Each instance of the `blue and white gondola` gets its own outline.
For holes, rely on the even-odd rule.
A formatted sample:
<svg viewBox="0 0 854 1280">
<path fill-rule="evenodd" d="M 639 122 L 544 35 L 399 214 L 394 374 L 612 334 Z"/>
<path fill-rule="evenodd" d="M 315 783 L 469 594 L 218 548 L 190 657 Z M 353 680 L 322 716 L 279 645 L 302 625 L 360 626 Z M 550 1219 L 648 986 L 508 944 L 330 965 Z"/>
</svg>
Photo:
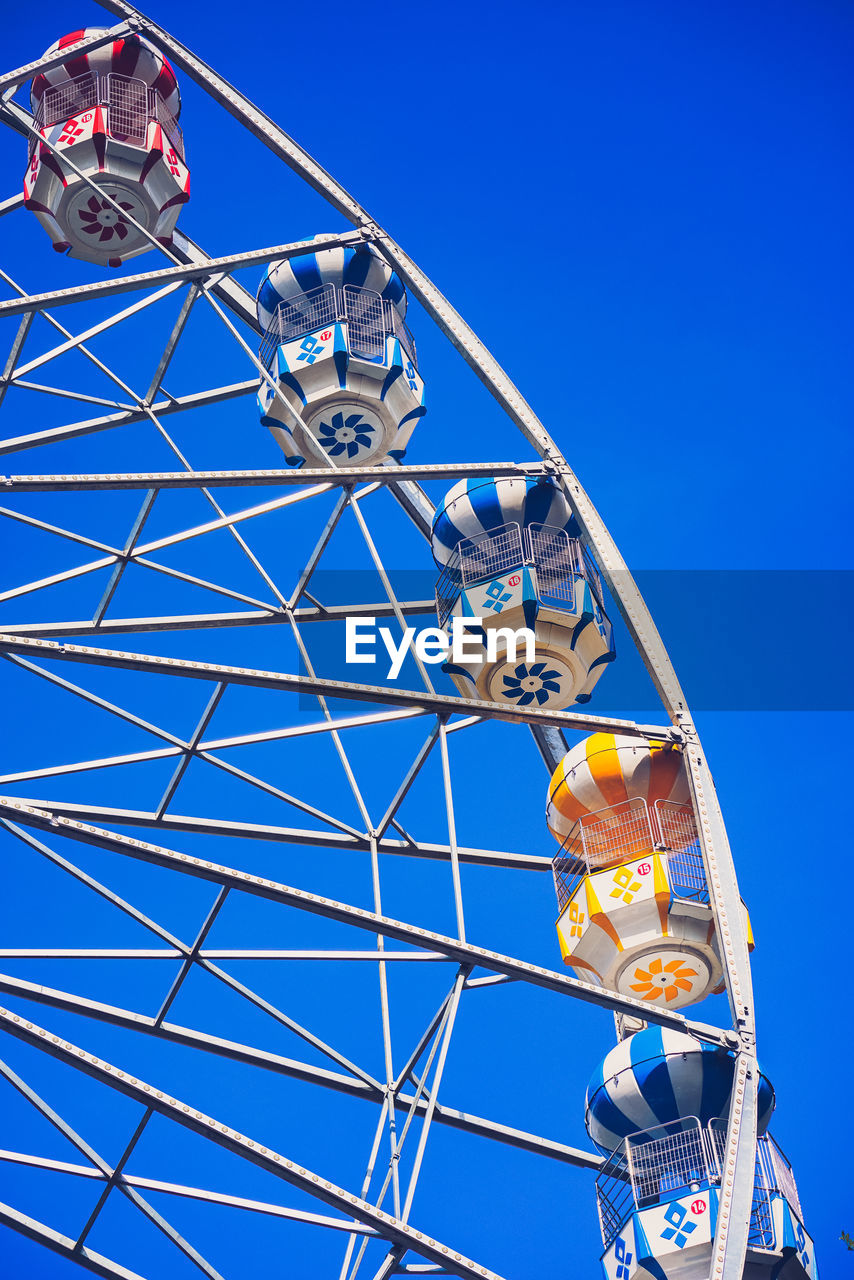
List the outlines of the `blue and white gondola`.
<svg viewBox="0 0 854 1280">
<path fill-rule="evenodd" d="M 260 328 L 265 332 L 260 353 L 276 386 L 263 379 L 258 396 L 260 419 L 281 446 L 289 465 L 369 465 L 403 458 L 414 428 L 424 413 L 424 384 L 417 367 L 414 345 L 404 322 L 407 306 L 406 290 L 397 273 L 368 245 L 323 249 L 321 236 L 303 254 L 269 265 L 255 300 Z"/>
<path fill-rule="evenodd" d="M 464 697 L 516 706 L 559 710 L 576 702 L 587 702 L 604 666 L 615 658 L 610 621 L 604 611 L 595 567 L 582 550 L 579 527 L 566 495 L 550 478 L 463 479 L 450 490 L 435 513 L 431 535 L 432 554 L 440 572 L 436 598 L 440 622 L 449 631 L 464 622 L 472 637 L 480 637 L 480 652 L 473 641 L 465 661 L 458 655 L 444 667 Z M 506 638 L 524 627 L 534 634 L 533 654 L 513 653 Z"/>
<path fill-rule="evenodd" d="M 608 1157 L 596 1182 L 604 1250 L 601 1260 L 604 1280 L 709 1280 L 717 1221 L 726 1204 L 725 1134 L 736 1075 L 735 1055 L 721 1047 L 702 1043 L 684 1032 L 650 1026 L 626 1038 L 608 1054 L 588 1086 L 586 1124 L 594 1143 Z M 774 1089 L 761 1071 L 757 1083 L 757 1157 L 755 1167 L 743 1280 L 819 1280 L 814 1245 L 805 1228 L 791 1166 L 766 1130 L 774 1108 Z"/>
</svg>

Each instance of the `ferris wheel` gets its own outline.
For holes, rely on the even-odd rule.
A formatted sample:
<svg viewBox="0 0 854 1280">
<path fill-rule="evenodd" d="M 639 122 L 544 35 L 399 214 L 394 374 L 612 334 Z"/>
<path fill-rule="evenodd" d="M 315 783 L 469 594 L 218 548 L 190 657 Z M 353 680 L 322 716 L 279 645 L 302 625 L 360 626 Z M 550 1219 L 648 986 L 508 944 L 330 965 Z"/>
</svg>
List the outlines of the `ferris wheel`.
<svg viewBox="0 0 854 1280">
<path fill-rule="evenodd" d="M 2 77 L 2 122 L 20 135 L 22 188 L 0 211 L 25 226 L 45 289 L 7 262 L 0 320 L 9 332 L 0 451 L 25 454 L 31 471 L 6 476 L 3 513 L 10 552 L 0 643 L 17 762 L 0 777 L 0 822 L 15 907 L 0 985 L 0 1084 L 15 1103 L 0 1222 L 63 1259 L 107 1277 L 305 1275 L 382 1280 L 392 1275 L 525 1276 L 545 1267 L 528 1201 L 536 1195 L 566 1242 L 566 1274 L 601 1265 L 608 1280 L 818 1276 L 791 1167 L 768 1131 L 775 1095 L 757 1060 L 749 956 L 752 938 L 709 768 L 679 684 L 649 612 L 611 536 L 555 441 L 466 322 L 384 229 L 285 132 L 171 34 L 122 0 L 100 0 L 116 22 L 62 34 L 41 58 Z M 267 165 L 285 168 L 352 228 L 301 236 L 283 209 L 270 243 L 212 258 L 193 238 L 193 127 L 181 132 L 181 88 L 192 85 Z M 431 435 L 431 353 L 441 337 L 475 373 L 500 411 L 511 460 L 488 459 L 474 432 L 460 461 L 442 460 Z M 621 659 L 620 627 L 637 650 L 664 709 L 654 725 L 596 713 L 596 690 Z M 606 1021 L 613 1048 L 587 1053 L 588 1028 Z M 567 1144 L 567 1115 L 585 1116 L 589 1146 Z M 528 853 L 503 849 L 524 826 Z M 590 1076 L 586 1099 L 562 1083 Z M 519 1118 L 552 1117 L 546 1134 Z M 538 1195 L 561 1177 L 562 1195 Z"/>
</svg>

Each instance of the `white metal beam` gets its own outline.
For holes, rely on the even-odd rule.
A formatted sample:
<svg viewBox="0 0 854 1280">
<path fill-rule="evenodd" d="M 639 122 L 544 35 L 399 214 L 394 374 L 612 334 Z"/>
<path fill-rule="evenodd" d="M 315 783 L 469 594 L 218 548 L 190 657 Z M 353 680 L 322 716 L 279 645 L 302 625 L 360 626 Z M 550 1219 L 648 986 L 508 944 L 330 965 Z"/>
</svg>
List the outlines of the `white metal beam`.
<svg viewBox="0 0 854 1280">
<path fill-rule="evenodd" d="M 38 431 L 0 441 L 0 455 L 68 440 L 82 436 L 127 425 L 133 425 L 146 420 L 149 416 L 144 406 L 100 417 Z M 247 395 L 255 395 L 258 389 L 258 379 L 251 380 L 218 387 L 158 401 L 150 407 L 150 411 L 161 417 L 175 413 L 202 408 Z"/>
<path fill-rule="evenodd" d="M 0 317 L 25 314 L 32 311 L 43 311 L 92 299 L 98 299 L 132 291 L 177 283 L 206 281 L 208 277 L 241 268 L 258 266 L 306 253 L 305 242 L 289 242 L 282 245 L 209 259 L 199 264 L 192 263 L 177 265 L 67 288 L 0 302 Z M 366 237 L 357 232 L 348 232 L 341 235 L 330 235 L 319 238 L 329 249 L 363 243 Z"/>
<path fill-rule="evenodd" d="M 373 963 L 391 961 L 435 961 L 453 963 L 450 957 L 440 952 L 411 950 L 403 951 L 385 951 L 381 954 L 374 950 L 289 949 L 201 947 L 196 953 L 201 960 L 312 960 L 336 962 L 365 961 Z M 50 947 L 18 948 L 0 947 L 0 959 L 183 959 L 185 951 L 174 948 L 147 949 L 143 948 L 84 948 Z"/>
<path fill-rule="evenodd" d="M 50 810 L 55 816 L 139 828 L 153 828 L 162 831 L 246 839 L 267 840 L 310 847 L 364 851 L 370 848 L 370 837 L 314 830 L 167 813 L 158 820 L 153 811 L 130 810 L 34 798 L 6 797 L 8 801 L 35 811 Z M 503 851 L 459 847 L 458 854 L 461 863 L 550 873 L 552 866 L 551 858 Z M 377 842 L 380 853 L 448 861 L 450 856 L 450 846 L 429 842 L 383 838 Z"/>
<path fill-rule="evenodd" d="M 549 474 L 551 470 L 540 463 L 522 464 L 511 462 L 478 463 L 468 462 L 449 464 L 416 464 L 351 466 L 312 468 L 221 471 L 155 472 L 112 474 L 47 475 L 23 474 L 0 477 L 0 484 L 10 492 L 63 491 L 85 491 L 159 488 L 234 487 L 326 484 L 345 486 L 363 482 L 394 484 L 407 480 L 455 480 L 483 475 L 492 478 L 535 477 Z"/>
<path fill-rule="evenodd" d="M 83 1250 L 86 1235 L 114 1186 L 151 1222 L 210 1280 L 223 1280 L 222 1276 L 207 1261 L 139 1192 L 123 1183 L 120 1176 L 124 1159 L 129 1155 L 151 1116 L 153 1108 L 147 1103 L 144 1116 L 125 1148 L 125 1155 L 116 1166 L 112 1166 L 66 1121 L 19 1076 L 6 1064 L 0 1061 L 0 1074 L 24 1097 L 100 1171 L 105 1179 L 105 1186 L 92 1214 L 75 1242 L 75 1253 Z"/>
<path fill-rule="evenodd" d="M 141 655 L 0 633 L 0 650 L 8 652 L 159 674 L 170 674 L 305 694 L 390 704 L 403 707 L 417 707 L 439 714 L 471 714 L 475 709 L 479 715 L 517 723 L 540 724 L 589 732 L 606 731 L 648 737 L 658 741 L 673 741 L 672 727 L 638 724 L 632 721 L 589 715 L 576 710 L 558 712 L 532 707 L 518 708 L 505 703 L 473 702 L 460 697 L 346 682 L 311 676 L 302 676 L 150 655 Z M 85 572 L 96 566 L 90 565 L 77 572 Z"/>
<path fill-rule="evenodd" d="M 79 40 L 65 45 L 62 49 L 46 53 L 39 58 L 0 77 L 0 94 L 6 95 L 17 88 L 22 84 L 38 75 L 61 66 L 71 58 L 93 51 L 133 31 L 135 27 L 132 22 L 123 21 L 114 26 L 92 35 L 84 36 Z"/>
<path fill-rule="evenodd" d="M 152 1017 L 9 976 L 0 974 L 0 989 L 5 995 L 34 1002 L 150 1036 L 157 1039 L 219 1056 L 259 1069 L 266 1070 L 366 1101 L 380 1103 L 384 1100 L 379 1084 L 372 1085 L 362 1079 L 170 1022 L 164 1022 L 156 1029 Z M 445 1105 L 436 1105 L 436 1121 L 441 1124 L 556 1160 L 597 1171 L 603 1162 L 600 1156 Z M 394 1107 L 406 1112 L 413 1105 L 413 1096 L 401 1091 L 402 1079 L 394 1090 Z M 427 1101 L 416 1103 L 416 1109 L 423 1112 Z"/>
<path fill-rule="evenodd" d="M 312 1225 L 373 1236 L 378 1236 L 376 1230 L 348 1219 L 316 1214 L 279 1205 L 175 1183 L 123 1173 L 123 1181 L 129 1186 L 140 1190 L 155 1191 L 180 1197 Z M 103 1180 L 103 1175 L 98 1169 L 21 1152 L 0 1149 L 0 1161 L 7 1163 L 94 1180 Z"/>
<path fill-rule="evenodd" d="M 267 625 L 291 625 L 287 615 L 274 609 L 237 612 L 128 618 L 118 617 L 105 618 L 97 624 L 88 619 L 47 622 L 6 623 L 7 631 L 32 638 L 77 637 L 89 635 L 119 635 L 153 631 L 172 631 Z M 305 606 L 292 610 L 297 623 L 341 621 L 349 617 L 371 617 L 384 618 L 394 616 L 393 606 L 382 601 L 353 605 Z M 406 616 L 435 615 L 435 600 L 401 601 L 401 609 Z M 48 531 L 59 533 L 73 540 L 101 549 L 101 544 L 65 531 L 48 527 Z M 43 522 L 23 518 L 25 522 L 44 528 Z M 10 514 L 0 508 L 0 514 Z"/>
<path fill-rule="evenodd" d="M 43 1223 L 23 1213 L 4 1203 L 0 1203 L 0 1222 L 54 1252 L 65 1257 L 106 1280 L 147 1280 L 143 1276 L 86 1247 L 77 1251 L 76 1242 Z"/>
<path fill-rule="evenodd" d="M 307 1168 L 230 1127 L 220 1119 L 204 1113 L 187 1103 L 123 1070 L 78 1046 L 14 1013 L 0 1008 L 0 1029 L 49 1054 L 58 1060 L 210 1141 L 328 1204 L 353 1216 L 383 1237 L 432 1261 L 451 1266 L 455 1274 L 470 1280 L 501 1280 L 496 1274 L 421 1230 L 377 1208 Z"/>
<path fill-rule="evenodd" d="M 381 915 L 377 913 L 258 876 L 68 818 L 0 796 L 0 816 L 28 826 L 66 836 L 100 848 L 195 877 L 361 928 L 402 942 L 441 951 L 464 966 L 476 965 L 556 992 L 677 1029 L 692 1031 L 713 1043 L 731 1045 L 732 1034 L 702 1023 L 690 1022 L 683 1014 L 610 992 L 540 966 Z"/>
</svg>

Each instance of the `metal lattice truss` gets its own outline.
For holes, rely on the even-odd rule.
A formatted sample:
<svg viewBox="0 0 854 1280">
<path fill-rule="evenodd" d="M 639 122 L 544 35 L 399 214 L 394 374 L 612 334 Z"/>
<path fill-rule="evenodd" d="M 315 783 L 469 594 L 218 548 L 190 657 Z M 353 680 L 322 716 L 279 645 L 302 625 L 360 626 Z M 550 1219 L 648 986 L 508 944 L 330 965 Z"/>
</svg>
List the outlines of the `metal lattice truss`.
<svg viewBox="0 0 854 1280">
<path fill-rule="evenodd" d="M 81 1230 L 73 1238 L 4 1204 L 0 1220 L 102 1277 L 135 1275 L 86 1244 L 109 1199 L 122 1196 L 206 1277 L 220 1274 L 149 1200 L 154 1192 L 322 1228 L 341 1239 L 339 1280 L 412 1271 L 487 1278 L 495 1272 L 432 1235 L 416 1214 L 415 1197 L 431 1132 L 442 1127 L 583 1168 L 598 1169 L 598 1156 L 454 1107 L 441 1086 L 458 1017 L 482 989 L 510 982 L 685 1030 L 739 1051 L 711 1277 L 742 1276 L 755 1154 L 757 1080 L 747 946 L 732 859 L 708 768 L 682 694 L 651 617 L 609 533 L 555 444 L 491 355 L 411 259 L 294 141 L 173 37 L 121 0 L 100 0 L 120 21 L 109 34 L 81 41 L 82 51 L 126 31 L 141 31 L 225 111 L 355 226 L 328 245 L 371 242 L 485 385 L 525 440 L 532 461 L 301 470 L 245 469 L 236 430 L 234 455 L 213 468 L 195 468 L 200 435 L 181 437 L 181 425 L 237 400 L 233 418 L 252 416 L 247 398 L 269 374 L 258 359 L 254 301 L 234 273 L 305 250 L 296 242 L 212 258 L 180 232 L 152 270 L 39 294 L 4 269 L 0 321 L 14 324 L 0 395 L 17 423 L 29 397 L 97 416 L 5 435 L 0 453 L 40 448 L 43 471 L 2 478 L 7 545 L 30 536 L 61 550 L 51 571 L 31 582 L 15 582 L 15 554 L 0 627 L 0 652 L 14 684 L 57 699 L 57 718 L 42 738 L 46 761 L 0 776 L 0 822 L 9 838 L 4 857 L 46 865 L 134 926 L 134 946 L 12 947 L 0 952 L 13 970 L 31 961 L 172 964 L 156 1014 L 1 974 L 3 1032 L 138 1107 L 118 1158 L 106 1159 L 10 1066 L 0 1062 L 1 1077 L 79 1153 L 74 1161 L 3 1149 L 0 1161 L 96 1183 L 97 1196 Z M 484 947 L 468 928 L 462 875 L 546 876 L 551 860 L 538 854 L 465 847 L 457 840 L 450 743 L 482 743 L 495 718 L 515 720 L 551 769 L 567 749 L 564 735 L 603 729 L 684 742 L 729 995 L 731 1024 L 721 1029 L 600 990 L 529 959 Z M 436 691 L 421 664 L 422 687 L 406 690 L 327 678 L 315 664 L 315 634 L 349 614 L 406 621 L 435 611 L 432 599 L 399 599 L 372 514 L 396 505 L 398 521 L 425 536 L 433 509 L 422 484 L 477 475 L 552 475 L 562 486 L 666 709 L 663 727 L 598 716 L 472 703 Z M 375 1125 L 362 1178 L 339 1184 L 257 1134 L 235 1130 L 226 1096 L 216 1115 L 129 1065 L 142 1044 L 168 1046 L 372 1105 Z M 375 974 L 382 1070 L 368 1069 L 254 984 L 234 976 L 236 965 L 317 963 Z M 291 1205 L 134 1174 L 134 1153 L 155 1116 L 287 1184 L 300 1203 Z M 180 1022 L 172 1010 L 195 974 L 307 1047 L 305 1061 Z M 156 868 L 209 894 L 194 936 L 180 937 L 110 884 L 115 867 L 133 863 L 135 876 Z M 164 388 L 199 307 L 221 329 L 243 370 L 243 378 L 174 395 Z M 446 873 L 451 912 L 438 929 L 391 917 L 383 909 L 389 856 Z M 212 941 L 238 904 L 262 902 L 307 926 L 335 924 L 337 944 L 247 947 Z M 156 469 L 68 475 L 68 441 L 119 437 L 130 426 L 147 435 Z M 321 600 L 318 578 L 344 526 L 382 588 L 375 601 Z M 389 993 L 390 975 L 425 971 L 442 973 L 442 998 L 417 1035 L 398 1034 Z M 325 750 L 336 779 L 320 799 L 285 784 L 271 750 Z M 135 391 L 110 343 L 142 318 L 160 343 L 146 389 Z M 74 707 L 103 717 L 111 743 L 126 729 L 148 746 L 92 759 L 74 755 Z M 366 897 L 338 899 L 318 890 L 311 871 L 329 851 L 369 868 Z M 34 74 L 69 56 L 67 49 L 0 78 L 3 123 L 29 136 L 33 118 L 11 95 Z M 429 769 L 435 772 L 437 833 L 410 834 L 401 815 Z M 126 1033 L 115 1063 L 64 1035 L 70 1016 Z M 73 514 L 129 492 L 134 510 L 118 536 Z M 246 821 L 218 811 L 218 787 L 239 786 L 279 820 Z M 269 555 L 271 528 L 287 540 L 296 523 L 312 532 L 297 573 Z M 181 706 L 202 708 L 182 733 L 131 707 L 168 705 L 179 681 Z M 235 732 L 234 723 L 257 688 L 282 717 L 271 726 Z M 299 884 L 270 877 L 271 853 L 316 852 Z M 258 665 L 263 636 L 286 635 L 297 672 Z M 209 798 L 204 814 L 179 811 L 189 780 L 204 765 Z M 188 568 L 214 538 L 229 571 L 214 581 Z M 150 807 L 137 807 L 144 787 L 124 780 L 163 767 L 166 779 Z M 159 592 L 210 601 L 207 610 L 157 608 Z M 210 859 L 213 839 L 236 851 L 234 867 Z M 71 357 L 89 374 L 74 387 L 61 375 Z M 383 787 L 368 794 L 364 778 L 379 760 Z M 127 808 L 91 801 L 92 794 L 133 797 Z M 60 495 L 57 520 L 44 518 L 44 495 Z M 166 499 L 172 531 L 151 533 Z M 70 802 L 50 797 L 46 785 L 72 787 Z M 19 198 L 0 204 L 0 214 L 21 217 Z M 138 598 L 148 612 L 124 614 L 118 606 Z M 46 1026 L 28 1020 L 31 1004 L 42 1005 Z M 182 500 L 192 498 L 194 518 L 181 524 Z M 125 637 L 132 651 L 114 650 L 105 638 Z M 104 881 L 86 868 L 102 853 Z M 227 511 L 231 488 L 246 505 Z M 82 303 L 92 318 L 77 329 Z"/>
</svg>

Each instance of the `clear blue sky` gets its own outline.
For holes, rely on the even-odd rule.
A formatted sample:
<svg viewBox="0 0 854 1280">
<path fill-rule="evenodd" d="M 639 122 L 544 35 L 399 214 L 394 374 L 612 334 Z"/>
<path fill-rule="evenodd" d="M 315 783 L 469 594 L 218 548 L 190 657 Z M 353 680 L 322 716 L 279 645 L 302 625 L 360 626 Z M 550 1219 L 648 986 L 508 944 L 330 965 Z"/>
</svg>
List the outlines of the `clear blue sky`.
<svg viewBox="0 0 854 1280">
<path fill-rule="evenodd" d="M 640 3 L 396 6 L 230 7 L 190 1 L 149 11 L 280 122 L 400 240 L 504 364 L 562 447 L 645 586 L 701 724 L 757 940 L 754 967 L 761 1062 L 778 1090 L 774 1133 L 792 1159 L 825 1280 L 852 1270 L 838 1233 L 854 1223 L 844 1159 L 854 1136 L 842 1093 L 851 1056 L 845 958 L 850 930 L 843 757 L 850 732 L 850 427 L 850 170 L 852 9 L 840 3 Z M 412 1219 L 514 1280 L 599 1274 L 593 1184 L 585 1173 L 435 1128 Z M 441 1097 L 450 1104 L 583 1146 L 584 1083 L 614 1039 L 610 1015 L 510 986 L 471 994 L 452 1046 Z M 375 1117 L 370 1109 L 263 1072 L 250 1086 L 245 1071 L 22 1002 L 14 1006 L 117 1063 L 129 1062 L 245 1130 L 268 1123 L 280 1148 L 359 1183 Z M 344 225 L 181 79 L 193 197 L 179 224 L 212 254 L 275 244 Z M 494 725 L 482 739 L 453 740 L 460 839 L 470 845 L 552 853 L 542 816 L 546 775 L 524 729 Z M 530 456 L 478 383 L 414 308 L 430 409 L 409 450 L 413 462 Z M 148 946 L 148 939 L 5 836 L 7 946 Z M 157 745 L 0 664 L 12 731 L 2 744 L 3 773 Z M 154 1201 L 196 1242 L 227 1277 L 336 1275 L 341 1242 L 259 1218 L 242 1254 L 236 1217 L 165 1199 Z M 258 986 L 376 1072 L 382 1070 L 374 977 L 363 964 L 352 974 L 321 966 L 262 970 Z M 465 876 L 472 939 L 558 967 L 551 889 L 544 876 L 472 871 Z M 138 1114 L 13 1042 L 3 1056 L 111 1158 L 117 1158 Z M 154 1013 L 172 974 L 170 962 L 99 967 L 96 962 L 3 961 L 11 974 Z M 64 851 L 184 938 L 192 938 L 213 898 L 209 889 L 69 845 Z M 138 1172 L 296 1204 L 300 1197 L 154 1123 L 139 1153 Z M 279 466 L 279 455 L 246 399 L 169 425 L 197 466 Z M 172 469 L 168 452 L 148 433 L 123 430 L 3 458 L 2 471 Z M 233 852 L 220 841 L 212 856 L 353 901 L 366 897 L 366 866 L 342 855 L 249 843 Z M 13 793 L 150 808 L 172 771 L 170 763 L 7 786 Z M 99 277 L 98 270 L 55 257 L 34 219 L 20 211 L 0 222 L 1 264 L 32 292 Z M 201 980 L 178 997 L 174 1019 L 315 1061 L 297 1041 Z M 81 668 L 60 671 L 181 735 L 190 733 L 208 695 Z M 356 814 L 318 744 L 298 756 L 280 746 L 230 758 L 354 822 Z M 94 1187 L 0 1164 L 0 1197 L 72 1235 L 87 1218 Z M 215 945 L 361 945 L 343 926 L 314 933 L 296 913 L 284 913 L 229 904 Z M 130 1212 L 114 1194 L 89 1243 L 148 1277 L 198 1274 L 150 1234 L 132 1234 Z M 302 826 L 296 812 L 193 765 L 176 809 Z M 382 864 L 387 911 L 451 925 L 446 868 L 392 858 Z M 123 541 L 139 500 L 46 496 L 7 503 L 108 542 Z M 46 1 L 7 18 L 3 64 L 24 64 L 70 27 L 100 22 L 100 9 Z M 252 374 L 200 313 L 167 384 L 174 394 Z M 6 522 L 2 589 L 83 560 L 89 553 Z M 407 988 L 395 970 L 391 990 L 401 1047 L 415 1036 L 450 981 L 446 966 L 423 965 Z M 88 616 L 104 576 L 4 605 L 0 621 Z M 116 614 L 218 608 L 139 569 L 116 599 Z M 174 300 L 131 329 L 133 345 L 97 344 L 144 391 Z M 224 536 L 163 561 L 264 596 Z M 355 733 L 352 748 L 370 807 L 381 813 L 396 787 L 403 757 Z M 295 515 L 253 527 L 253 545 L 290 579 L 315 530 Z M 652 706 L 624 644 L 591 709 L 648 716 Z M 77 1271 L 10 1232 L 0 1231 L 0 1276 L 58 1280 Z M 0 436 L 72 419 L 69 402 L 20 390 L 7 397 Z M 285 712 L 267 696 L 228 694 L 213 724 L 219 736 L 279 725 Z M 400 570 L 429 570 L 426 550 L 389 503 L 374 514 L 387 563 Z M 9 1122 L 1 1146 L 76 1159 L 0 1084 Z M 435 770 L 402 815 L 422 838 L 444 840 Z M 201 498 L 164 496 L 150 519 L 152 538 L 206 517 Z M 156 637 L 149 651 L 233 656 L 239 635 Z M 288 669 L 296 659 L 277 627 L 245 641 L 259 664 Z M 25 164 L 23 141 L 1 132 L 2 199 L 17 189 Z M 56 385 L 111 394 L 68 357 Z M 367 565 L 346 536 L 331 548 L 333 569 Z M 407 727 L 396 741 L 413 754 L 424 726 Z M 32 331 L 34 353 L 53 345 L 46 326 Z M 329 599 L 351 584 L 327 579 Z M 15 328 L 4 321 L 3 360 Z"/>
</svg>

